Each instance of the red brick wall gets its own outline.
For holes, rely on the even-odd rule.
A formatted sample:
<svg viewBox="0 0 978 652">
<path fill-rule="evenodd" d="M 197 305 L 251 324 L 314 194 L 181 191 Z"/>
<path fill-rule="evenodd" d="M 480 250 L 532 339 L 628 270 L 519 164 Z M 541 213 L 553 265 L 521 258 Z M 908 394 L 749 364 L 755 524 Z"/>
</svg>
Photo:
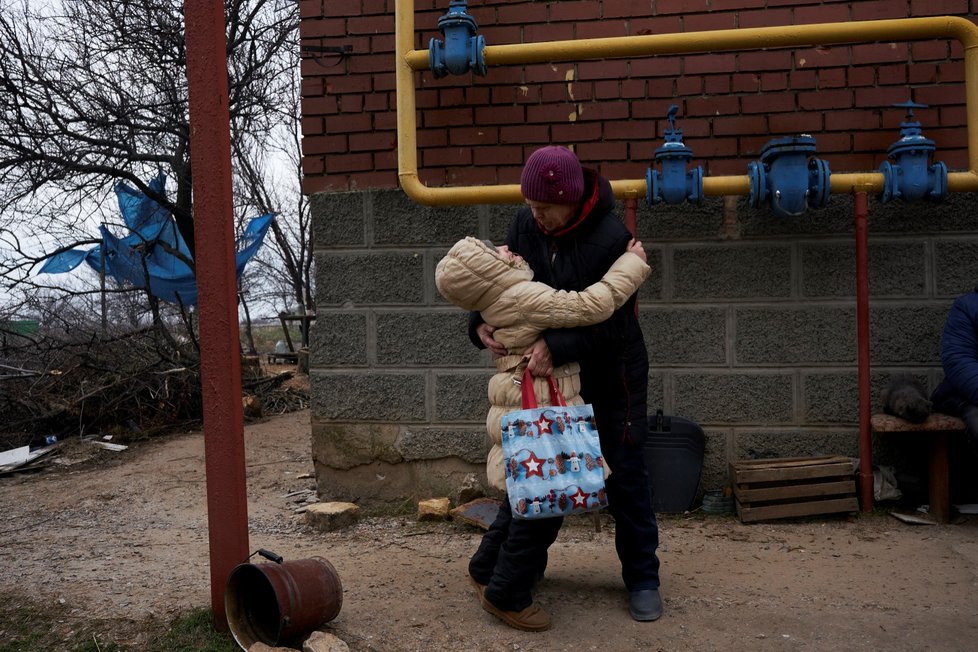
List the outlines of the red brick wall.
<svg viewBox="0 0 978 652">
<path fill-rule="evenodd" d="M 896 139 L 903 112 L 889 105 L 911 99 L 931 107 L 917 112 L 927 137 L 937 141 L 937 157 L 953 169 L 967 168 L 962 48 L 956 41 L 925 41 L 640 58 L 490 68 L 487 77 L 451 76 L 436 81 L 428 70 L 416 74 L 418 121 L 418 162 L 420 179 L 429 186 L 517 183 L 521 164 L 529 152 L 548 142 L 572 145 L 582 160 L 612 179 L 641 179 L 662 139 L 667 107 L 676 102 L 686 142 L 707 174 L 746 174 L 746 166 L 770 138 L 808 132 L 816 137 L 818 153 L 834 171 L 874 171 L 885 158 L 887 146 Z M 353 46 L 349 57 L 303 55 L 302 109 L 304 192 L 396 187 L 397 178 L 393 0 L 300 0 L 302 45 Z M 858 0 L 581 0 L 558 2 L 495 0 L 470 0 L 468 7 L 488 45 L 784 25 L 945 15 L 974 16 L 978 0 Z M 436 23 L 449 7 L 449 0 L 415 0 L 416 48 L 426 48 L 430 38 L 442 38 Z"/>
</svg>

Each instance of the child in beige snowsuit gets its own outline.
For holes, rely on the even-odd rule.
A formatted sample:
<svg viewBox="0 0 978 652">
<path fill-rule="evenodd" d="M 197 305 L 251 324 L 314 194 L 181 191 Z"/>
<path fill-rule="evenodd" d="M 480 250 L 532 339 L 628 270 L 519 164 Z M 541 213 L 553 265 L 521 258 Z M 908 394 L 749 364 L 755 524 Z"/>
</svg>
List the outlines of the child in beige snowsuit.
<svg viewBox="0 0 978 652">
<path fill-rule="evenodd" d="M 521 379 L 525 350 L 547 329 L 594 325 L 606 320 L 634 294 L 650 272 L 641 243 L 634 240 L 600 281 L 579 292 L 559 290 L 532 280 L 533 272 L 521 258 L 509 252 L 505 246 L 497 248 L 475 237 L 467 237 L 454 245 L 437 266 L 435 273 L 436 286 L 440 294 L 455 305 L 467 310 L 480 312 L 484 321 L 495 327 L 494 338 L 506 346 L 508 353 L 495 359 L 497 373 L 490 379 L 488 393 L 491 406 L 487 418 L 487 428 L 493 444 L 487 459 L 487 474 L 490 485 L 505 491 L 500 419 L 506 413 L 521 409 L 521 388 L 513 379 Z M 556 367 L 552 373 L 568 405 L 582 405 L 578 362 Z M 546 378 L 534 378 L 534 389 L 540 406 L 550 404 Z"/>
</svg>

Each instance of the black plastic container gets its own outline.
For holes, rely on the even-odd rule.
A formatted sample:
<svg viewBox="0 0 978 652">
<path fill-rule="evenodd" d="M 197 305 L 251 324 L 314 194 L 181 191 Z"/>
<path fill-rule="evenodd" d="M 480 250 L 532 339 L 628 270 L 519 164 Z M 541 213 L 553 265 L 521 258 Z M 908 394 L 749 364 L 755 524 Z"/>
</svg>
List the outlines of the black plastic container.
<svg viewBox="0 0 978 652">
<path fill-rule="evenodd" d="M 643 454 L 648 469 L 653 508 L 656 513 L 679 513 L 692 509 L 701 477 L 705 447 L 705 436 L 701 427 L 688 418 L 664 415 L 661 409 L 649 418 L 649 432 L 643 448 Z"/>
</svg>

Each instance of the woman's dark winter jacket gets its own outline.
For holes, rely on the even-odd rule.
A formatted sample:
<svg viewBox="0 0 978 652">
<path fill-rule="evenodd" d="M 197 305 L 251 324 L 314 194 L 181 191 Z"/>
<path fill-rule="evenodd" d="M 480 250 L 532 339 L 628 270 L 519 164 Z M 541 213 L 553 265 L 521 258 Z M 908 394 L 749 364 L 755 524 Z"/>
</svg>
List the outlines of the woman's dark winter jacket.
<svg viewBox="0 0 978 652">
<path fill-rule="evenodd" d="M 932 398 L 935 410 L 959 416 L 966 404 L 978 405 L 978 287 L 976 290 L 961 296 L 955 300 L 948 314 L 941 341 L 941 359 L 945 378 L 935 391 Z"/>
<path fill-rule="evenodd" d="M 634 295 L 606 321 L 596 326 L 546 330 L 543 335 L 552 356 L 554 368 L 576 360 L 581 366 L 581 396 L 587 402 L 593 404 L 603 443 L 642 442 L 647 430 L 647 407 L 648 359 L 644 339 L 636 314 Z M 585 169 L 585 197 L 580 219 L 572 218 L 570 226 L 551 234 L 541 230 L 528 207 L 519 211 L 506 238 L 506 244 L 527 261 L 534 272 L 534 279 L 558 289 L 580 291 L 597 282 L 625 250 L 632 236 L 614 213 L 615 202 L 610 183 L 592 170 Z M 482 320 L 476 312 L 470 322 L 470 337 L 477 346 L 483 347 L 474 329 Z"/>
</svg>

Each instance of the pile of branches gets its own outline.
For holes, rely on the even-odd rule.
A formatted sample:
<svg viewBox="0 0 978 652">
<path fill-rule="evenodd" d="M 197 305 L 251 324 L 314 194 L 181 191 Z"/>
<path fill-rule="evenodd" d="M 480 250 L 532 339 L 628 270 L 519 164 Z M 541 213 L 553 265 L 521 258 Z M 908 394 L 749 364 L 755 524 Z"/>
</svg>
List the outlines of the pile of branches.
<svg viewBox="0 0 978 652">
<path fill-rule="evenodd" d="M 60 440 L 91 435 L 112 435 L 114 441 L 129 442 L 202 425 L 202 405 L 199 356 L 195 341 L 162 337 L 154 326 L 110 334 L 85 332 L 47 331 L 25 337 L 3 337 L 0 341 L 0 450 L 26 445 L 43 445 L 47 437 L 54 435 Z M 256 396 L 261 405 L 260 413 L 266 417 L 308 407 L 308 392 L 290 382 L 293 373 L 265 377 L 259 370 L 254 374 L 245 373 L 242 384 L 245 395 Z"/>
<path fill-rule="evenodd" d="M 302 410 L 309 406 L 310 399 L 309 392 L 304 388 L 297 387 L 289 383 L 294 376 L 294 372 L 285 372 L 274 375 L 251 377 L 246 373 L 243 382 L 243 389 L 246 395 L 250 394 L 258 399 L 261 405 L 261 416 L 267 417 Z M 246 419 L 250 416 L 246 410 Z"/>
<path fill-rule="evenodd" d="M 46 437 L 53 435 L 60 439 L 91 434 L 110 435 L 124 441 L 147 437 L 199 422 L 202 412 L 198 357 L 191 348 L 184 351 L 162 342 L 153 327 L 113 334 L 69 333 L 42 332 L 28 337 L 5 338 L 0 353 L 0 441 L 8 446 L 43 444 Z"/>
</svg>

